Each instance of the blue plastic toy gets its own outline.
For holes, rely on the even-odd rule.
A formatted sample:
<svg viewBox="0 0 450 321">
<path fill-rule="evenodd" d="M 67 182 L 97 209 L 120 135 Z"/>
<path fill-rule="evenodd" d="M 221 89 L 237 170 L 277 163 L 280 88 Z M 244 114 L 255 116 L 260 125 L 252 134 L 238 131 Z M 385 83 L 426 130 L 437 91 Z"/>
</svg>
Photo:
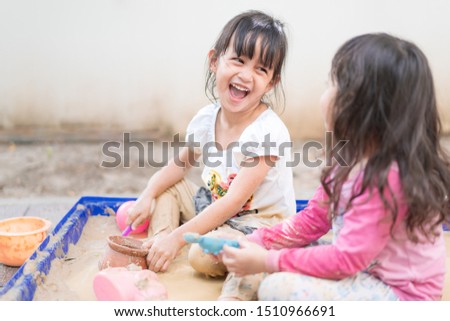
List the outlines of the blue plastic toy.
<svg viewBox="0 0 450 321">
<path fill-rule="evenodd" d="M 239 248 L 239 241 L 220 238 L 201 236 L 195 233 L 185 233 L 184 236 L 185 241 L 189 243 L 198 243 L 205 253 L 210 254 L 218 255 L 221 250 L 225 244 L 232 247 Z"/>
</svg>

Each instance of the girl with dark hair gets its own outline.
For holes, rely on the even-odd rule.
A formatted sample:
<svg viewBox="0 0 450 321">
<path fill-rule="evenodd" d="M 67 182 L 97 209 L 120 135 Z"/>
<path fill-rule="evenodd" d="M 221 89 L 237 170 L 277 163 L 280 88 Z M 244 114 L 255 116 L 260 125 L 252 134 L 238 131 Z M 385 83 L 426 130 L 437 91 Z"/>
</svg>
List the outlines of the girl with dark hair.
<svg viewBox="0 0 450 321">
<path fill-rule="evenodd" d="M 437 109 L 432 75 L 426 57 L 417 46 L 407 41 L 385 34 L 365 34 L 349 40 L 337 51 L 332 62 L 329 86 L 321 98 L 321 105 L 327 129 L 333 132 L 336 139 L 347 142 L 338 155 L 346 164 L 337 162 L 323 171 L 320 186 L 306 208 L 284 222 L 271 228 L 264 228 L 257 230 L 240 243 L 241 249 L 225 247 L 222 258 L 229 271 L 241 275 L 263 272 L 272 272 L 260 285 L 258 295 L 260 300 L 440 300 L 443 291 L 446 257 L 442 225 L 450 220 L 450 170 L 449 159 L 440 146 L 440 122 Z M 330 230 L 334 233 L 332 244 L 308 246 Z"/>
<path fill-rule="evenodd" d="M 194 232 L 202 235 L 206 233 L 226 233 L 239 237 L 260 227 L 271 226 L 288 216 L 295 214 L 295 199 L 292 170 L 288 165 L 290 150 L 286 144 L 291 142 L 287 128 L 270 106 L 266 96 L 281 86 L 281 76 L 287 49 L 287 39 L 281 22 L 261 12 L 249 11 L 236 16 L 226 24 L 208 56 L 209 60 L 206 89 L 214 103 L 199 110 L 188 125 L 187 135 L 190 146 L 184 148 L 179 155 L 152 177 L 134 207 L 129 212 L 129 223 L 134 228 L 146 219 L 151 218 L 149 235 L 151 239 L 145 244 L 149 249 L 147 260 L 150 269 L 157 272 L 166 270 L 186 242 L 182 236 L 188 232 Z M 192 244 L 189 253 L 189 263 L 199 272 L 213 276 L 226 274 L 225 266 L 211 255 L 204 254 L 197 244 Z M 204 164 L 202 178 L 206 186 L 200 189 L 193 183 L 185 178 L 194 161 L 201 156 Z M 245 284 L 245 280 L 233 279 L 234 284 Z"/>
</svg>

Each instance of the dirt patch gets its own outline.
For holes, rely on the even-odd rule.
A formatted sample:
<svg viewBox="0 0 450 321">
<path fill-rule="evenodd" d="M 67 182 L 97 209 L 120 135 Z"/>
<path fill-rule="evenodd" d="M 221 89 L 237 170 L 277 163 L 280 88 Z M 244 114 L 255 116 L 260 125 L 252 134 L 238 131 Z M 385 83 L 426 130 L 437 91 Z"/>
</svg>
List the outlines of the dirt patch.
<svg viewBox="0 0 450 321">
<path fill-rule="evenodd" d="M 151 166 L 150 163 L 164 163 L 162 145 L 154 147 L 148 156 L 147 146 L 143 154 L 136 149 L 130 150 L 128 167 L 122 161 L 118 166 L 110 167 L 115 159 L 104 154 L 104 143 L 50 143 L 40 142 L 31 144 L 0 144 L 0 196 L 7 198 L 18 198 L 60 196 L 78 197 L 87 195 L 116 196 L 137 196 L 144 188 L 148 180 L 160 167 Z M 319 182 L 320 167 L 310 168 L 301 164 L 294 169 L 297 198 L 305 198 L 310 197 Z M 189 172 L 189 177 L 198 184 L 203 184 L 200 180 L 201 167 L 195 167 Z M 122 155 L 123 150 L 116 151 Z"/>
<path fill-rule="evenodd" d="M 2 169 L 0 173 L 0 194 L 4 197 L 18 197 L 63 196 L 102 195 L 135 195 L 143 189 L 148 179 L 157 169 L 150 167 L 138 168 L 135 159 L 131 159 L 130 167 L 126 168 L 121 165 L 115 168 L 106 168 L 101 165 L 104 158 L 102 151 L 102 143 L 70 143 L 66 144 L 60 143 L 36 143 L 38 144 L 15 145 L 17 144 L 0 145 L 0 165 Z"/>
<path fill-rule="evenodd" d="M 64 141 L 47 141 L 41 137 L 35 141 L 23 140 L 16 143 L 0 139 L 0 196 L 6 198 L 61 196 L 77 197 L 89 195 L 108 196 L 137 196 L 144 188 L 148 180 L 160 167 L 154 164 L 163 164 L 169 157 L 173 156 L 173 150 L 166 141 L 141 140 L 142 150 L 135 147 L 124 148 L 123 140 L 116 135 L 114 140 L 122 146 L 115 148 L 111 146 L 105 147 L 109 140 L 97 141 L 93 139 L 75 139 Z M 306 199 L 311 197 L 315 189 L 319 184 L 319 178 L 323 163 L 319 166 L 307 166 L 306 161 L 312 163 L 323 158 L 322 152 L 311 148 L 307 156 L 303 151 L 304 141 L 296 141 L 294 145 L 294 151 L 301 161 L 293 168 L 294 174 L 294 186 L 297 199 Z M 200 180 L 201 166 L 192 169 L 188 177 L 198 184 L 203 184 Z M 450 152 L 450 137 L 444 137 L 442 141 L 445 148 Z M 118 160 L 110 155 L 114 153 L 121 156 L 121 162 L 116 166 L 111 165 Z"/>
</svg>

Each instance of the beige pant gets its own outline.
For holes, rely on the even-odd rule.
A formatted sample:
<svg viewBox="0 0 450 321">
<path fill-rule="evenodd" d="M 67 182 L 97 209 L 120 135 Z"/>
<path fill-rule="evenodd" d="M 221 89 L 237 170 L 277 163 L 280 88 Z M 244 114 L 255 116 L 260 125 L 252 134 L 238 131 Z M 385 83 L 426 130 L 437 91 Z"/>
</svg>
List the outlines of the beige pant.
<svg viewBox="0 0 450 321">
<path fill-rule="evenodd" d="M 149 232 L 149 236 L 154 236 L 164 230 L 172 231 L 195 216 L 195 211 L 193 198 L 199 188 L 196 184 L 186 179 L 185 178 L 168 189 L 157 198 L 151 221 Z M 222 290 L 221 299 L 228 299 L 251 300 L 255 299 L 258 287 L 263 278 L 263 274 L 252 275 L 241 278 L 234 277 L 234 274 L 229 274 L 226 279 Z M 213 256 L 208 254 L 205 254 L 198 244 L 192 244 L 189 251 L 188 256 L 189 262 L 194 269 L 199 272 L 211 277 L 224 276 L 227 272 L 226 267 Z M 264 227 L 268 227 L 280 222 L 284 217 L 280 214 L 276 213 L 274 214 L 249 214 L 234 218 L 233 221 L 239 225 L 257 228 Z M 231 227 L 226 223 L 205 235 L 211 236 L 220 236 L 225 235 L 237 239 L 245 235 L 243 233 Z"/>
<path fill-rule="evenodd" d="M 195 212 L 193 198 L 199 187 L 195 184 L 187 179 L 183 179 L 162 193 L 156 200 L 155 207 L 152 214 L 150 227 L 148 231 L 148 236 L 154 236 L 164 230 L 172 231 L 195 216 Z"/>
</svg>

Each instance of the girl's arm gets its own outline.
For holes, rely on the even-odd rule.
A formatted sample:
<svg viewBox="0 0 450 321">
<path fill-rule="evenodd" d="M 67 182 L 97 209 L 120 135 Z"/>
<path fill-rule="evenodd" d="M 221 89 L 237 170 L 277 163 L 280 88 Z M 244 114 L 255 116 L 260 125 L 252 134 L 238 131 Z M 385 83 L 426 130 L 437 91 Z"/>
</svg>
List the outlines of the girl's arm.
<svg viewBox="0 0 450 321">
<path fill-rule="evenodd" d="M 215 201 L 192 219 L 177 228 L 169 234 L 155 239 L 149 244 L 150 248 L 148 258 L 149 268 L 154 271 L 165 271 L 176 255 L 181 247 L 187 243 L 184 240 L 183 235 L 188 232 L 192 232 L 204 234 L 223 224 L 227 220 L 239 212 L 250 197 L 255 191 L 261 183 L 276 160 L 276 157 L 266 156 L 253 159 L 251 158 L 252 166 L 248 167 L 243 166 L 234 179 L 226 195 Z"/>
<path fill-rule="evenodd" d="M 226 194 L 222 197 L 214 202 L 191 220 L 178 228 L 177 233 L 181 239 L 182 235 L 187 232 L 196 232 L 200 234 L 204 234 L 223 224 L 226 221 L 240 211 L 244 205 L 262 182 L 273 165 L 276 161 L 276 157 L 266 156 L 251 159 L 252 166 L 247 167 L 243 166 L 235 177 Z"/>
<path fill-rule="evenodd" d="M 367 191 L 352 201 L 352 206 L 343 216 L 343 226 L 334 244 L 330 245 L 323 245 L 301 248 L 287 248 L 280 250 L 267 250 L 249 242 L 243 241 L 239 249 L 224 246 L 223 260 L 229 271 L 241 275 L 260 272 L 276 272 L 280 271 L 295 272 L 322 278 L 333 279 L 340 279 L 351 276 L 367 268 L 383 249 L 391 238 L 390 231 L 392 220 L 391 214 L 385 208 L 379 192 L 375 190 L 371 192 Z M 402 198 L 402 190 L 400 180 L 397 172 L 390 172 L 388 179 L 392 192 L 385 191 L 384 197 L 392 205 L 392 197 L 397 197 L 398 213 L 396 224 L 402 221 L 407 210 L 407 206 Z"/>
<path fill-rule="evenodd" d="M 276 250 L 269 250 L 266 260 L 266 266 L 271 272 L 280 271 L 296 272 L 317 277 L 333 279 L 340 279 L 351 276 L 368 267 L 372 261 L 382 250 L 390 239 L 390 229 L 392 221 L 384 208 L 382 200 L 377 193 L 373 192 L 370 201 L 367 202 L 368 192 L 354 200 L 352 208 L 344 214 L 344 224 L 334 244 L 314 246 L 305 248 Z"/>
<path fill-rule="evenodd" d="M 155 199 L 162 193 L 170 187 L 184 178 L 190 168 L 191 168 L 196 156 L 192 150 L 186 147 L 181 150 L 177 159 L 170 160 L 168 164 L 152 176 L 149 180 L 146 187 L 138 198 L 136 203 L 130 211 L 128 216 L 127 225 L 132 224 L 133 230 L 151 216 L 152 205 Z"/>
<path fill-rule="evenodd" d="M 298 247 L 305 246 L 318 239 L 330 230 L 331 224 L 327 216 L 327 206 L 325 203 L 328 199 L 326 194 L 322 187 L 320 186 L 308 203 L 307 207 L 285 221 L 270 228 L 259 228 L 246 238 L 251 241 L 257 243 L 267 249 L 276 249 Z"/>
<path fill-rule="evenodd" d="M 305 209 L 281 223 L 270 228 L 259 228 L 246 238 L 250 241 L 240 241 L 240 248 L 237 249 L 226 246 L 224 248 L 222 259 L 228 270 L 240 276 L 262 272 L 270 272 L 279 271 L 278 263 L 280 259 L 279 251 L 266 251 L 268 249 L 296 248 L 305 246 L 318 239 L 330 230 L 331 225 L 327 215 L 327 208 L 326 204 L 327 198 L 326 194 L 322 187 L 319 187 Z M 295 262 L 291 262 L 295 268 Z"/>
</svg>

